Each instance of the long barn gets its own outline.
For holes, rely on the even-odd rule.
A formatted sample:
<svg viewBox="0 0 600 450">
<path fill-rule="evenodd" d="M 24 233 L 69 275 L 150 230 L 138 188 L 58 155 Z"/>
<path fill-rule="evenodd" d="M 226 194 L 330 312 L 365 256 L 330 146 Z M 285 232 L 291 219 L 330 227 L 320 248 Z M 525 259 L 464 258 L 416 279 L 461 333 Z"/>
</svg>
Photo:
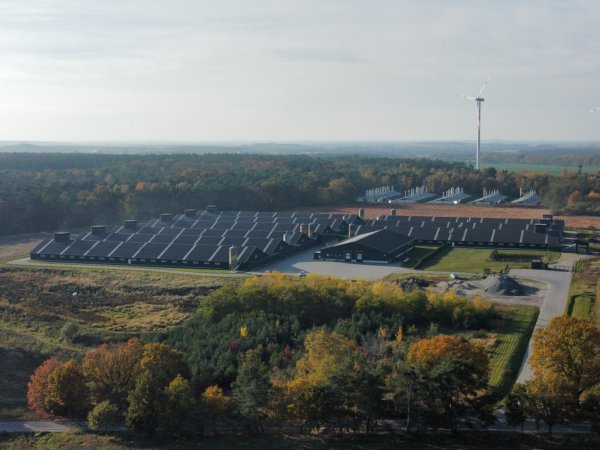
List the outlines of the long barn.
<svg viewBox="0 0 600 450">
<path fill-rule="evenodd" d="M 199 267 L 221 269 L 247 269 L 283 258 L 292 253 L 347 234 L 349 226 L 361 223 L 356 216 L 348 215 L 302 212 L 271 212 L 217 211 L 210 207 L 206 211 L 187 210 L 182 214 L 174 215 L 166 213 L 141 225 L 135 220 L 125 220 L 122 225 L 109 227 L 100 225 L 92 226 L 90 231 L 72 237 L 69 232 L 56 232 L 54 237 L 39 244 L 31 253 L 31 258 L 38 260 L 56 260 L 76 262 Z"/>
<path fill-rule="evenodd" d="M 394 261 L 416 244 L 444 244 L 457 246 L 525 248 L 564 250 L 563 239 L 564 223 L 548 215 L 538 219 L 402 216 L 390 215 L 367 221 L 359 215 L 351 215 L 305 212 L 275 212 L 217 211 L 213 206 L 201 211 L 190 209 L 175 215 L 167 213 L 140 225 L 136 220 L 127 220 L 118 226 L 93 225 L 89 231 L 73 236 L 67 232 L 56 232 L 54 237 L 39 244 L 31 253 L 31 259 L 52 261 L 123 264 L 246 270 L 284 258 L 298 251 L 312 247 L 322 248 L 321 254 L 334 259 L 354 260 Z M 327 245 L 332 242 L 343 241 L 333 245 Z M 385 233 L 374 233 L 384 229 Z"/>
</svg>

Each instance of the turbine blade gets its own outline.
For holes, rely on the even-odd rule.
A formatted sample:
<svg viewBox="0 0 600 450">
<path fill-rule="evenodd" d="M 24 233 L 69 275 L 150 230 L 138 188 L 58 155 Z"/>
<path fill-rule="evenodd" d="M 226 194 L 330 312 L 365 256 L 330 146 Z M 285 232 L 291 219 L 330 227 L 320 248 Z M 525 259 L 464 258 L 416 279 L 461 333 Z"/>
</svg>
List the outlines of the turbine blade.
<svg viewBox="0 0 600 450">
<path fill-rule="evenodd" d="M 483 85 L 480 90 L 476 97 L 479 97 L 483 92 L 485 88 L 489 82 L 491 78 L 492 77 L 488 77 Z"/>
<path fill-rule="evenodd" d="M 469 100 L 475 100 L 475 97 L 470 96 L 462 95 L 463 98 Z"/>
</svg>

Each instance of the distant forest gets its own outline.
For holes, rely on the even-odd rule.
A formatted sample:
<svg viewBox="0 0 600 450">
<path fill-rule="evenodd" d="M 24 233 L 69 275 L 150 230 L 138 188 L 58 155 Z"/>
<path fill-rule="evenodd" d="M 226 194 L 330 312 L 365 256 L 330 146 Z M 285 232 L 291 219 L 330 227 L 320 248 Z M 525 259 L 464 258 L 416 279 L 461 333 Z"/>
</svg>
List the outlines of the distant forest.
<svg viewBox="0 0 600 450">
<path fill-rule="evenodd" d="M 163 212 L 179 212 L 186 208 L 201 208 L 212 203 L 224 210 L 283 210 L 304 207 L 331 206 L 351 203 L 368 188 L 383 185 L 392 185 L 400 191 L 425 184 L 432 192 L 439 192 L 454 186 L 462 186 L 466 192 L 476 194 L 485 189 L 497 189 L 512 197 L 518 197 L 520 188 L 537 190 L 542 198 L 543 205 L 562 213 L 600 215 L 600 175 L 566 172 L 560 177 L 537 173 L 513 173 L 492 168 L 476 171 L 462 163 L 428 159 L 379 158 L 356 155 L 341 156 L 230 154 L 122 155 L 62 153 L 0 153 L 0 235 L 34 232 L 44 230 L 73 229 L 99 223 L 114 224 L 125 218 L 145 219 Z"/>
</svg>

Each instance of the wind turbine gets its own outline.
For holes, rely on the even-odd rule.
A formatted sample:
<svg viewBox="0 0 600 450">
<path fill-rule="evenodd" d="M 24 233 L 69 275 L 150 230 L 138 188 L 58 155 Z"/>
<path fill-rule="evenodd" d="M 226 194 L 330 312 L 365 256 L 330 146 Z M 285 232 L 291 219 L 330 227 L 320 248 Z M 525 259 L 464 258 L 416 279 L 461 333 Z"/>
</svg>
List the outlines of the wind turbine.
<svg viewBox="0 0 600 450">
<path fill-rule="evenodd" d="M 481 96 L 485 88 L 490 80 L 489 76 L 476 96 L 469 96 L 463 95 L 462 97 L 468 100 L 476 101 L 478 114 L 477 117 L 477 127 L 478 131 L 477 140 L 476 163 L 475 166 L 476 170 L 480 170 L 480 139 L 481 117 L 481 103 L 485 100 Z"/>
<path fill-rule="evenodd" d="M 595 108 L 594 108 L 591 110 L 590 111 L 591 113 L 600 112 L 600 106 Z"/>
</svg>

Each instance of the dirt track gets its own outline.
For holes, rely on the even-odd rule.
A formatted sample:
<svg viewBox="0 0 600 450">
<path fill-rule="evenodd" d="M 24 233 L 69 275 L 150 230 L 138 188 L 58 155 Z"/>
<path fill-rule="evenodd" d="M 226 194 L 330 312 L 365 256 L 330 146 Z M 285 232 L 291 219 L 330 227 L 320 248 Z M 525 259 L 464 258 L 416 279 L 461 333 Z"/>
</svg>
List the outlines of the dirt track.
<svg viewBox="0 0 600 450">
<path fill-rule="evenodd" d="M 511 218 L 541 218 L 543 214 L 551 213 L 549 209 L 533 207 L 501 206 L 453 205 L 425 204 L 406 204 L 408 205 L 381 206 L 359 205 L 334 208 L 323 208 L 319 211 L 334 213 L 357 213 L 359 207 L 364 207 L 366 216 L 371 219 L 381 215 L 389 215 L 391 208 L 395 208 L 398 215 L 405 216 L 414 215 L 446 217 L 453 217 L 457 216 L 468 217 Z M 590 226 L 600 229 L 600 217 L 590 216 L 555 216 L 555 218 L 565 220 L 566 227 L 577 228 L 586 228 Z"/>
</svg>

